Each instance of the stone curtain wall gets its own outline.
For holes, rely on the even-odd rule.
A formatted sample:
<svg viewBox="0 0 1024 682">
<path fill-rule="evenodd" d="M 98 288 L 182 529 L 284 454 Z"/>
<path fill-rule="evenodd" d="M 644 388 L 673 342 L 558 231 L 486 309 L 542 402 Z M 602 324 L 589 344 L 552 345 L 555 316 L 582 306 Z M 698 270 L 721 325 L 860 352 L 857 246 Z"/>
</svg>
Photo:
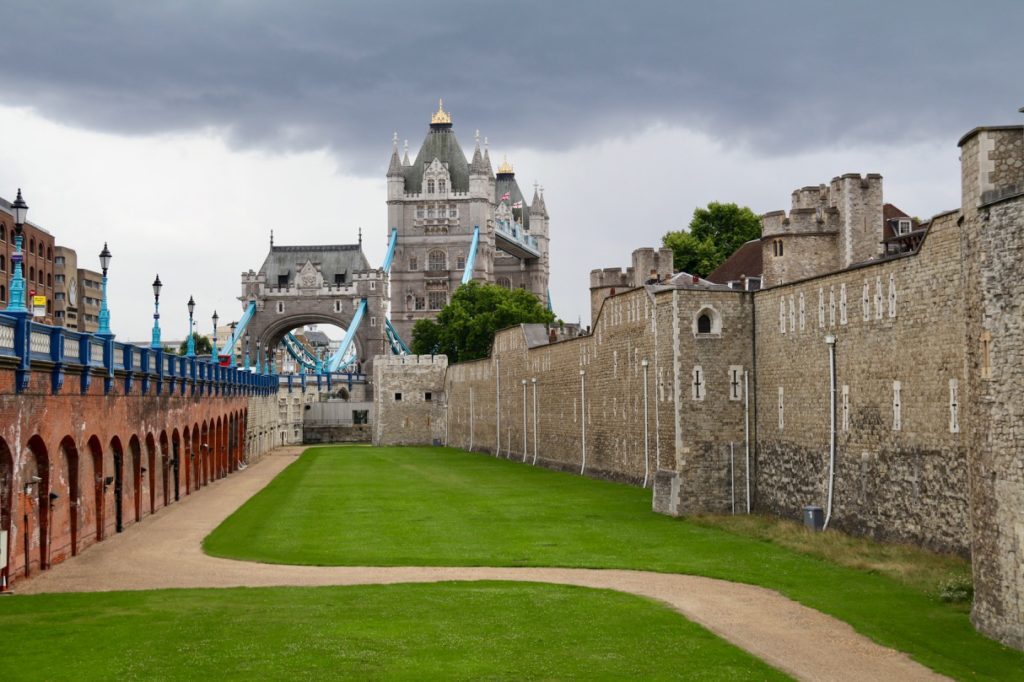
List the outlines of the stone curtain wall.
<svg viewBox="0 0 1024 682">
<path fill-rule="evenodd" d="M 656 478 L 666 491 L 658 497 L 661 512 L 677 514 L 701 511 L 730 512 L 735 491 L 739 509 L 744 508 L 743 388 L 730 399 L 730 369 L 737 368 L 738 384 L 751 362 L 751 294 L 739 292 L 671 289 L 653 294 L 638 288 L 605 300 L 591 336 L 528 349 L 522 328 L 512 328 L 498 333 L 490 359 L 450 366 L 446 382 L 449 414 L 448 443 L 457 447 L 493 453 L 547 467 L 636 484 L 655 485 Z M 696 334 L 696 316 L 705 311 L 715 318 L 715 330 L 709 335 Z M 695 397 L 695 369 L 699 368 L 700 395 Z M 645 382 L 647 391 L 646 420 L 644 405 Z"/>
<path fill-rule="evenodd" d="M 410 355 L 406 356 L 377 356 L 374 367 L 374 395 L 375 419 L 372 428 L 372 441 L 374 445 L 405 445 L 443 442 L 446 424 L 445 415 L 444 380 L 447 364 L 447 356 Z"/>
<path fill-rule="evenodd" d="M 1024 648 L 1024 437 L 1020 434 L 1024 416 L 1021 399 L 1024 388 L 1024 321 L 1020 308 L 1024 293 L 1024 128 L 1018 127 L 976 131 L 961 141 L 964 228 L 963 233 L 967 311 L 968 424 L 971 461 L 972 552 L 975 593 L 971 618 L 979 630 L 1019 648 Z"/>
<path fill-rule="evenodd" d="M 955 213 L 936 218 L 919 254 L 757 293 L 758 455 L 757 487 L 759 508 L 790 518 L 800 518 L 802 505 L 826 506 L 830 439 L 828 334 L 836 337 L 836 414 L 837 442 L 832 525 L 849 532 L 886 540 L 918 543 L 937 550 L 966 554 L 969 546 L 966 448 L 960 432 L 951 432 L 951 393 L 964 385 L 964 314 L 960 275 L 961 254 Z"/>
</svg>

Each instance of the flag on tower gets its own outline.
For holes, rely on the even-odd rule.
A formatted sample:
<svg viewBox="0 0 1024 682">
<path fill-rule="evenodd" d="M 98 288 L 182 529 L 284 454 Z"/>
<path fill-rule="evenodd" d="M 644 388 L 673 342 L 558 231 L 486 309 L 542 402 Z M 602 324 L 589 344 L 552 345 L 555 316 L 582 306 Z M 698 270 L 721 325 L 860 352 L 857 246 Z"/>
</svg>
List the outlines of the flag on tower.
<svg viewBox="0 0 1024 682">
<path fill-rule="evenodd" d="M 514 209 L 521 209 L 523 205 L 521 200 L 516 202 L 510 206 Z"/>
<path fill-rule="evenodd" d="M 502 202 L 510 200 L 510 192 L 505 192 L 501 197 L 499 201 L 500 202 Z"/>
</svg>

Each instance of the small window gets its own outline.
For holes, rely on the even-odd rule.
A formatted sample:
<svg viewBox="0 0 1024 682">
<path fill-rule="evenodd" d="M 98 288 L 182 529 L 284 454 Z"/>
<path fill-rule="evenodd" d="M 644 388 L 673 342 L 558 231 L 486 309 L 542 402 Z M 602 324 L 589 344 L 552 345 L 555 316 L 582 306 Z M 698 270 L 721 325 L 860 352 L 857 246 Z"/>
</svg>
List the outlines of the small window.
<svg viewBox="0 0 1024 682">
<path fill-rule="evenodd" d="M 279 313 L 283 313 L 284 311 L 284 306 L 283 302 L 278 302 L 277 305 L 277 312 Z"/>
<path fill-rule="evenodd" d="M 697 322 L 697 330 L 699 334 L 710 334 L 712 326 L 711 323 L 711 318 L 707 313 L 699 315 Z"/>
<path fill-rule="evenodd" d="M 511 282 L 509 278 L 505 277 L 499 277 L 496 281 L 497 286 L 507 289 L 511 289 Z"/>
<path fill-rule="evenodd" d="M 415 299 L 415 310 L 419 311 L 425 309 L 426 302 L 424 297 L 418 295 Z"/>
<path fill-rule="evenodd" d="M 6 241 L 7 237 L 6 226 L 2 225 L 0 225 L 0 241 Z"/>
<path fill-rule="evenodd" d="M 402 399 L 402 393 L 398 392 L 394 393 L 394 400 L 397 401 L 401 401 Z"/>
<path fill-rule="evenodd" d="M 449 209 L 449 215 L 448 213 L 449 218 L 458 218 L 458 209 L 453 207 Z"/>
<path fill-rule="evenodd" d="M 0 255 L 0 271 L 5 271 L 6 269 L 6 261 L 5 257 L 1 254 Z"/>
<path fill-rule="evenodd" d="M 424 399 L 427 403 L 432 401 L 432 392 L 425 392 L 424 395 Z"/>
<path fill-rule="evenodd" d="M 434 194 L 435 192 L 435 183 L 433 179 L 427 181 L 427 193 L 430 194 Z"/>
<path fill-rule="evenodd" d="M 442 179 L 438 181 L 438 193 L 442 193 L 446 192 L 446 181 Z"/>
<path fill-rule="evenodd" d="M 897 232 L 900 236 L 911 232 L 912 228 L 912 221 L 909 219 L 899 219 L 897 225 Z"/>
<path fill-rule="evenodd" d="M 465 270 L 465 256 L 459 255 L 456 262 L 457 266 L 457 270 Z"/>
<path fill-rule="evenodd" d="M 278 288 L 287 288 L 288 284 L 288 275 L 287 274 L 283 275 L 278 275 Z"/>
<path fill-rule="evenodd" d="M 339 273 L 334 275 L 334 281 L 336 285 L 341 285 L 346 283 L 346 273 Z"/>
<path fill-rule="evenodd" d="M 409 267 L 410 271 L 414 271 L 418 270 L 418 260 L 416 256 L 411 256 L 409 259 Z"/>
<path fill-rule="evenodd" d="M 439 250 L 434 250 L 428 253 L 428 269 L 431 271 L 439 271 L 447 269 L 447 262 L 446 252 Z"/>
<path fill-rule="evenodd" d="M 783 241 L 780 239 L 774 239 L 773 242 L 773 255 L 776 257 L 782 257 L 784 254 L 784 250 Z"/>
<path fill-rule="evenodd" d="M 446 293 L 442 291 L 433 291 L 428 293 L 428 304 L 430 310 L 441 310 L 446 305 L 447 301 Z"/>
</svg>

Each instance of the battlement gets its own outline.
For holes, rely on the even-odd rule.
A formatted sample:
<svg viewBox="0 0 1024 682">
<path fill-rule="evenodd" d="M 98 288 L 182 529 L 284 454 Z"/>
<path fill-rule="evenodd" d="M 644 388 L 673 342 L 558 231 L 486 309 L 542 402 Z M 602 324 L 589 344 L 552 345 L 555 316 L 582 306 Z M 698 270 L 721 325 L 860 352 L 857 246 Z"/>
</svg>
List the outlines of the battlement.
<svg viewBox="0 0 1024 682">
<path fill-rule="evenodd" d="M 380 355 L 375 358 L 375 362 L 376 366 L 430 366 L 442 368 L 447 367 L 448 363 L 448 359 L 446 355 Z"/>
<path fill-rule="evenodd" d="M 619 288 L 629 288 L 633 279 L 633 268 L 613 268 L 595 269 L 590 272 L 590 288 L 597 288 L 610 287 Z"/>
<path fill-rule="evenodd" d="M 794 208 L 788 214 L 782 210 L 766 213 L 761 217 L 762 225 L 762 236 L 767 237 L 800 234 L 838 233 L 840 225 L 840 215 L 838 209 L 831 207 L 820 207 Z"/>
</svg>

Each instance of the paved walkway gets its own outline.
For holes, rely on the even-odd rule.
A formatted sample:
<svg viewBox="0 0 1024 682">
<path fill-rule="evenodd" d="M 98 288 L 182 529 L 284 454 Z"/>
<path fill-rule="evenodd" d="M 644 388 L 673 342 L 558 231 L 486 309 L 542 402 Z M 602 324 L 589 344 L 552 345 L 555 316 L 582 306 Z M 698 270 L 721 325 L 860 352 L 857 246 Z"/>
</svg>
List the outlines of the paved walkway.
<svg viewBox="0 0 1024 682">
<path fill-rule="evenodd" d="M 203 537 L 294 460 L 303 448 L 280 448 L 245 471 L 220 480 L 54 568 L 14 587 L 17 594 L 56 592 L 250 586 L 301 586 L 418 583 L 445 581 L 503 580 L 565 584 L 618 590 L 659 600 L 725 639 L 795 677 L 808 680 L 932 680 L 945 679 L 911 660 L 905 654 L 877 645 L 841 621 L 801 605 L 773 591 L 759 587 L 695 576 L 620 570 L 534 568 L 398 567 L 326 567 L 273 565 L 209 557 L 200 550 Z"/>
</svg>

